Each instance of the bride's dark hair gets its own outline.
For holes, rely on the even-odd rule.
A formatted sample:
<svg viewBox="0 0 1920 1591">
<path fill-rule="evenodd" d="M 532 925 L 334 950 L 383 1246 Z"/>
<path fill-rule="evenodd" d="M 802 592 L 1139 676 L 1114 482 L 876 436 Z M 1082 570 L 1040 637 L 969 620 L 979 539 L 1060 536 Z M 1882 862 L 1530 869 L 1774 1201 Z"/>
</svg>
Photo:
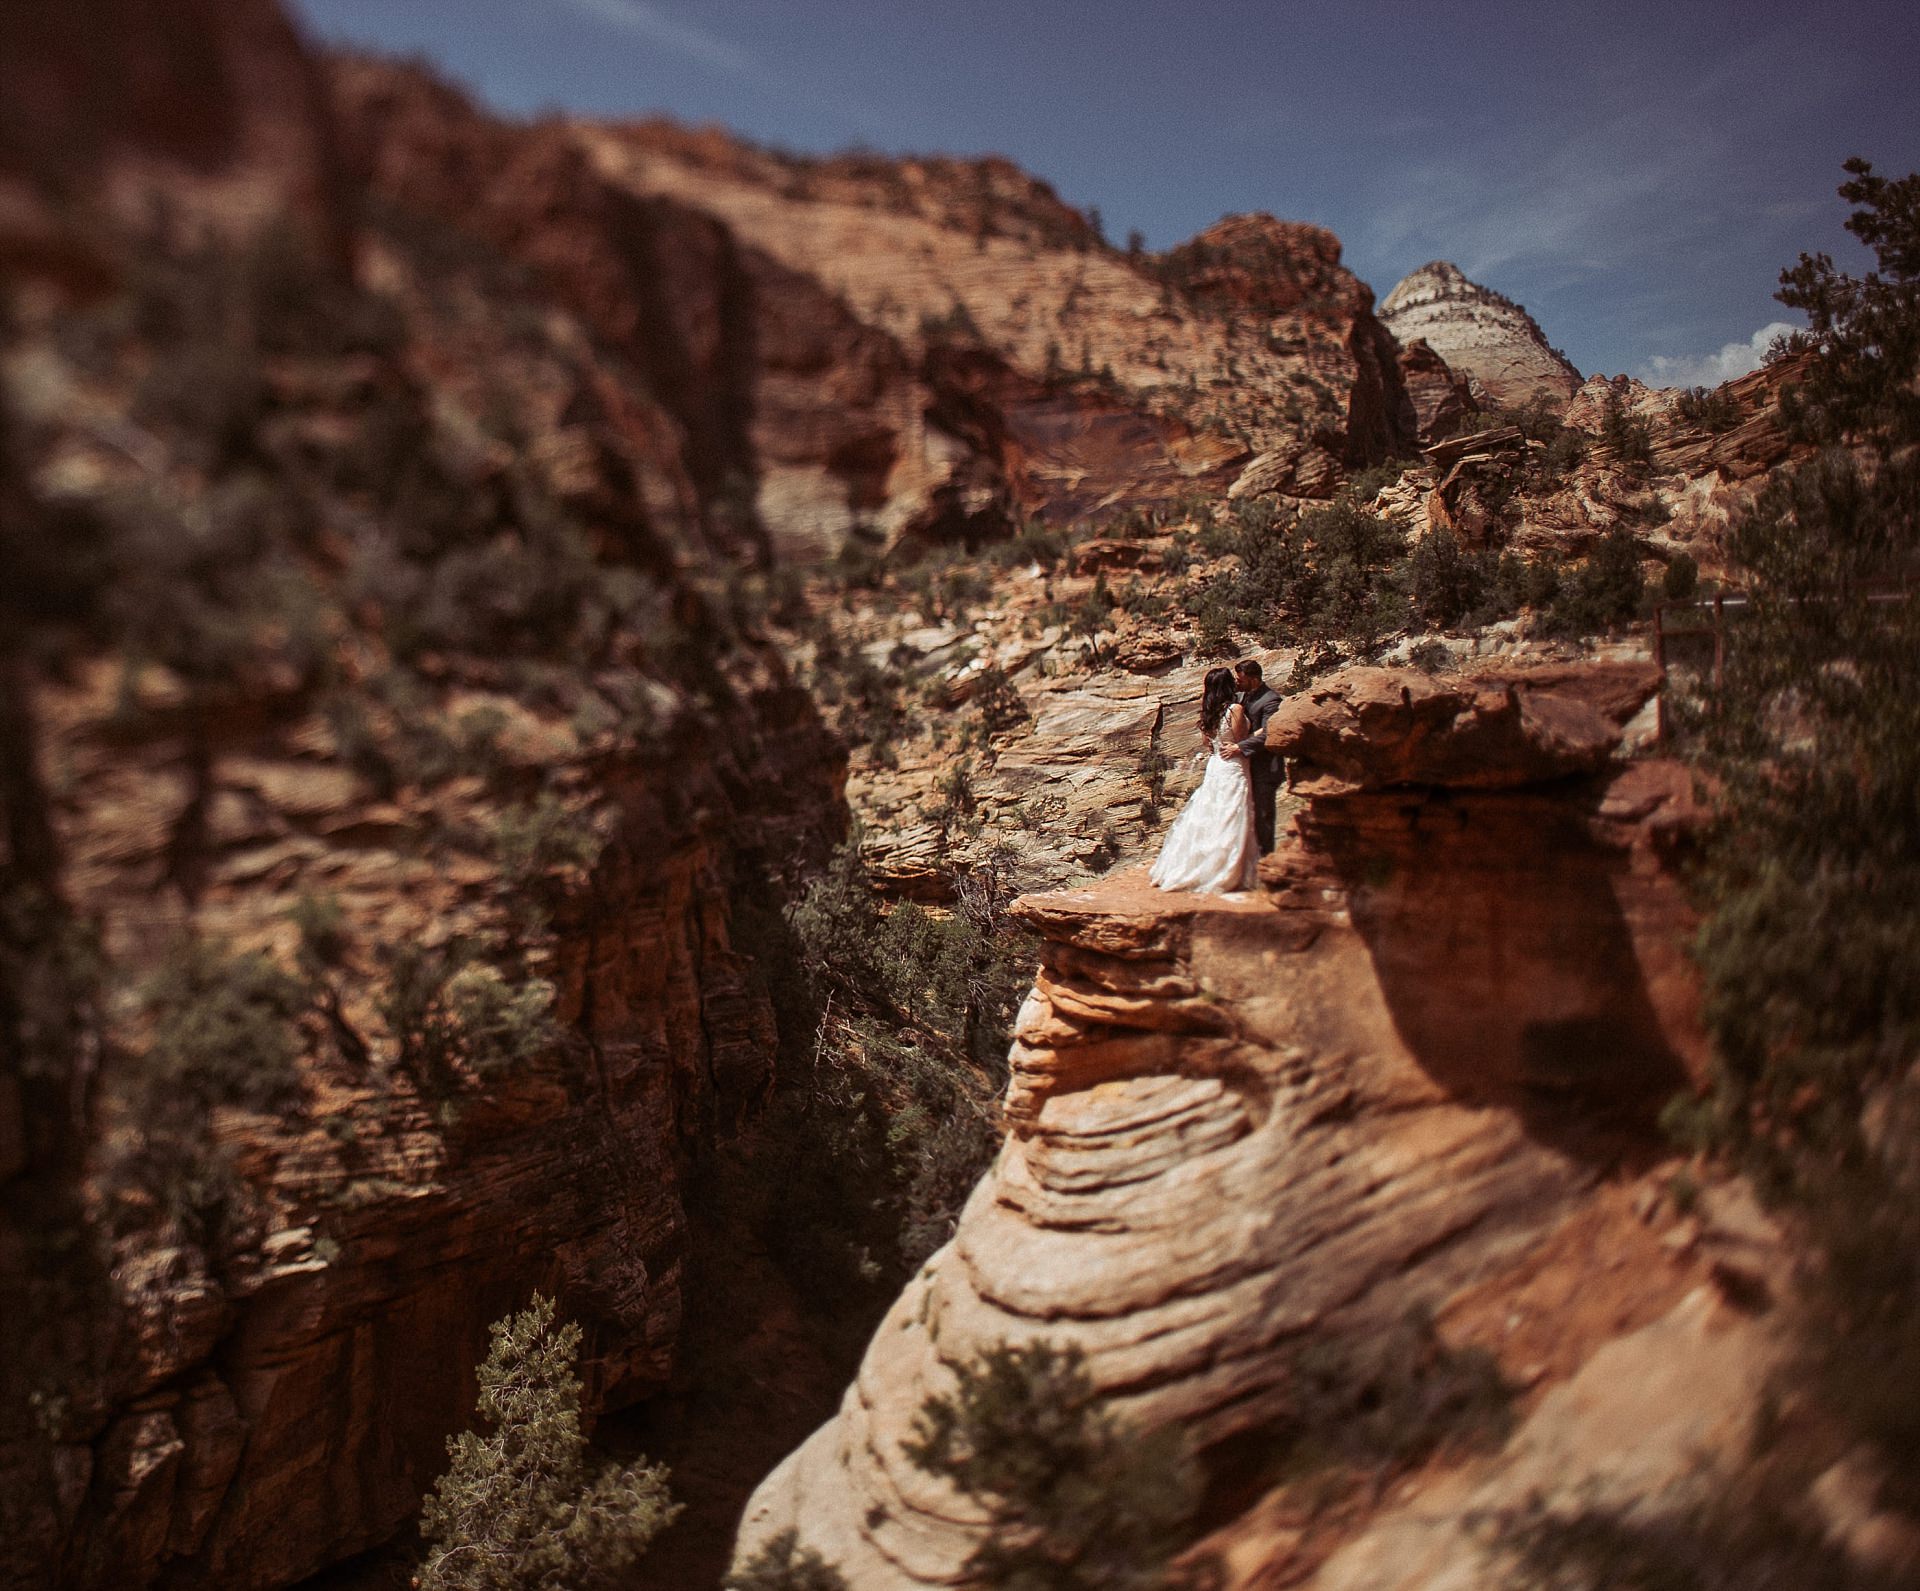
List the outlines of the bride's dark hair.
<svg viewBox="0 0 1920 1591">
<path fill-rule="evenodd" d="M 1221 721 L 1233 704 L 1236 694 L 1234 672 L 1226 667 L 1217 667 L 1208 671 L 1204 679 L 1200 716 L 1200 726 L 1204 735 L 1210 738 L 1215 734 Z"/>
</svg>

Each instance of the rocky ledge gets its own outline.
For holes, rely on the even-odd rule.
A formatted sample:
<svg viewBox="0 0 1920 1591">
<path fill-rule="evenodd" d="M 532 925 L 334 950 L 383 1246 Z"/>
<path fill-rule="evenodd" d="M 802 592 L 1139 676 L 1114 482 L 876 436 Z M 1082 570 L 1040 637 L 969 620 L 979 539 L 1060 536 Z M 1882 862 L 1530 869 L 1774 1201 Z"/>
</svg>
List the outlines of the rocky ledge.
<svg viewBox="0 0 1920 1591">
<path fill-rule="evenodd" d="M 1295 1348 L 1386 1331 L 1415 1307 L 1432 1310 L 1443 1334 L 1485 1345 L 1532 1398 L 1574 1373 L 1604 1342 L 1664 1318 L 1706 1275 L 1696 1250 L 1660 1238 L 1643 1181 L 1658 1154 L 1650 1114 L 1704 1064 L 1694 985 L 1681 950 L 1690 915 L 1666 861 L 1691 812 L 1689 779 L 1678 766 L 1615 756 L 1645 683 L 1603 668 L 1530 678 L 1433 682 L 1406 672 L 1380 713 L 1378 670 L 1318 694 L 1294 713 L 1302 747 L 1327 713 L 1351 713 L 1337 779 L 1299 810 L 1254 892 L 1226 898 L 1159 893 L 1136 871 L 1085 889 L 1025 897 L 1014 910 L 1042 941 L 1042 968 L 1016 1028 L 1003 1151 L 967 1206 L 954 1241 L 926 1264 L 885 1319 L 838 1414 L 767 1479 L 747 1509 L 742 1551 L 791 1526 L 863 1588 L 951 1584 L 974 1540 L 978 1514 L 907 1461 L 901 1445 L 923 1400 L 952 1386 L 952 1367 L 998 1341 L 1039 1336 L 1084 1350 L 1093 1378 L 1133 1418 L 1183 1427 L 1212 1459 L 1287 1418 Z M 1294 1583 L 1336 1544 L 1270 1525 L 1255 1502 L 1216 1540 L 1238 1583 Z M 1596 1266 L 1608 1267 L 1605 1289 L 1580 1291 Z M 1421 734 L 1375 732 L 1401 715 Z"/>
</svg>

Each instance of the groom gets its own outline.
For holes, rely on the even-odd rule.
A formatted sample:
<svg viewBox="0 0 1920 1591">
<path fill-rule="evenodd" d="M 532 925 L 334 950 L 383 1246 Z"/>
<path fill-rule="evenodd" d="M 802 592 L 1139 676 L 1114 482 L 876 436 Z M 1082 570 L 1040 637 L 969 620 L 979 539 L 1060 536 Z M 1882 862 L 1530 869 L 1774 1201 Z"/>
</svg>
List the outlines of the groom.
<svg viewBox="0 0 1920 1591">
<path fill-rule="evenodd" d="M 1236 664 L 1235 673 L 1239 701 L 1250 722 L 1250 735 L 1225 749 L 1227 754 L 1245 757 L 1251 782 L 1258 850 L 1265 856 L 1275 849 L 1275 806 L 1277 790 L 1284 776 L 1284 759 L 1279 753 L 1267 750 L 1265 739 L 1268 722 L 1281 704 L 1281 697 L 1263 682 L 1261 665 L 1250 658 Z"/>
</svg>

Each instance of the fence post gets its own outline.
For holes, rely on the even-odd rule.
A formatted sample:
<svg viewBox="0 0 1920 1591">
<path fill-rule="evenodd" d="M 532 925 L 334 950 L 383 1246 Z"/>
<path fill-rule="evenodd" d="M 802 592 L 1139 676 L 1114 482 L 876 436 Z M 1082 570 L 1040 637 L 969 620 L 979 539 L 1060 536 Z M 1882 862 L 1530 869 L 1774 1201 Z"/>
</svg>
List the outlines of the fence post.
<svg viewBox="0 0 1920 1591">
<path fill-rule="evenodd" d="M 1667 740 L 1666 699 L 1667 682 L 1664 614 L 1665 604 L 1658 601 L 1655 605 L 1655 623 L 1654 642 L 1655 660 L 1659 675 L 1656 696 L 1656 743 L 1665 746 Z"/>
<path fill-rule="evenodd" d="M 1723 683 L 1725 643 L 1723 597 L 1717 591 L 1713 599 L 1714 627 L 1714 646 L 1713 679 L 1717 710 Z"/>
</svg>

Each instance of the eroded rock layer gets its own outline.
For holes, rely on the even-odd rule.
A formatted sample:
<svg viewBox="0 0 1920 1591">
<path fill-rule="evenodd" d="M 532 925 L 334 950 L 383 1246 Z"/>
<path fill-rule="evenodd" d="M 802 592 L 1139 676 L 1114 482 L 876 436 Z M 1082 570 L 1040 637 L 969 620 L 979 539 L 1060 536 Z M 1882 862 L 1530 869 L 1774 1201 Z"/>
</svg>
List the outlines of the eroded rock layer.
<svg viewBox="0 0 1920 1591">
<path fill-rule="evenodd" d="M 1517 1270 L 1572 1223 L 1590 1219 L 1664 1098 L 1702 1064 L 1694 985 L 1679 950 L 1689 914 L 1661 856 L 1688 794 L 1683 770 L 1644 762 L 1506 790 L 1441 787 L 1485 731 L 1469 708 L 1431 726 L 1433 756 L 1424 785 L 1382 790 L 1359 778 L 1309 803 L 1247 897 L 1163 895 L 1134 872 L 1093 888 L 1025 898 L 1015 911 L 1042 939 L 1042 969 L 1016 1029 L 1004 1151 L 969 1203 L 954 1241 L 925 1267 L 889 1313 L 839 1414 L 767 1480 L 746 1512 L 741 1549 L 792 1526 L 864 1588 L 950 1584 L 972 1544 L 977 1514 L 910 1464 L 900 1447 L 923 1400 L 951 1385 L 951 1367 L 997 1341 L 1038 1336 L 1084 1348 L 1093 1377 L 1130 1415 L 1182 1426 L 1202 1449 L 1262 1428 L 1288 1411 L 1290 1351 L 1318 1337 L 1382 1331 L 1417 1303 L 1438 1309 Z M 1598 715 L 1566 679 L 1557 711 L 1551 686 L 1502 752 L 1519 776 L 1564 739 L 1567 714 L 1615 747 L 1626 711 Z M 1641 1325 L 1677 1300 L 1687 1278 L 1654 1266 L 1656 1277 L 1606 1330 Z"/>
<path fill-rule="evenodd" d="M 1496 404 L 1517 404 L 1538 396 L 1564 401 L 1581 386 L 1582 376 L 1547 340 L 1540 327 L 1519 304 L 1470 280 L 1451 263 L 1436 260 L 1399 281 L 1381 304 L 1381 320 L 1403 345 L 1423 340 L 1449 367 L 1465 374 Z"/>
</svg>

